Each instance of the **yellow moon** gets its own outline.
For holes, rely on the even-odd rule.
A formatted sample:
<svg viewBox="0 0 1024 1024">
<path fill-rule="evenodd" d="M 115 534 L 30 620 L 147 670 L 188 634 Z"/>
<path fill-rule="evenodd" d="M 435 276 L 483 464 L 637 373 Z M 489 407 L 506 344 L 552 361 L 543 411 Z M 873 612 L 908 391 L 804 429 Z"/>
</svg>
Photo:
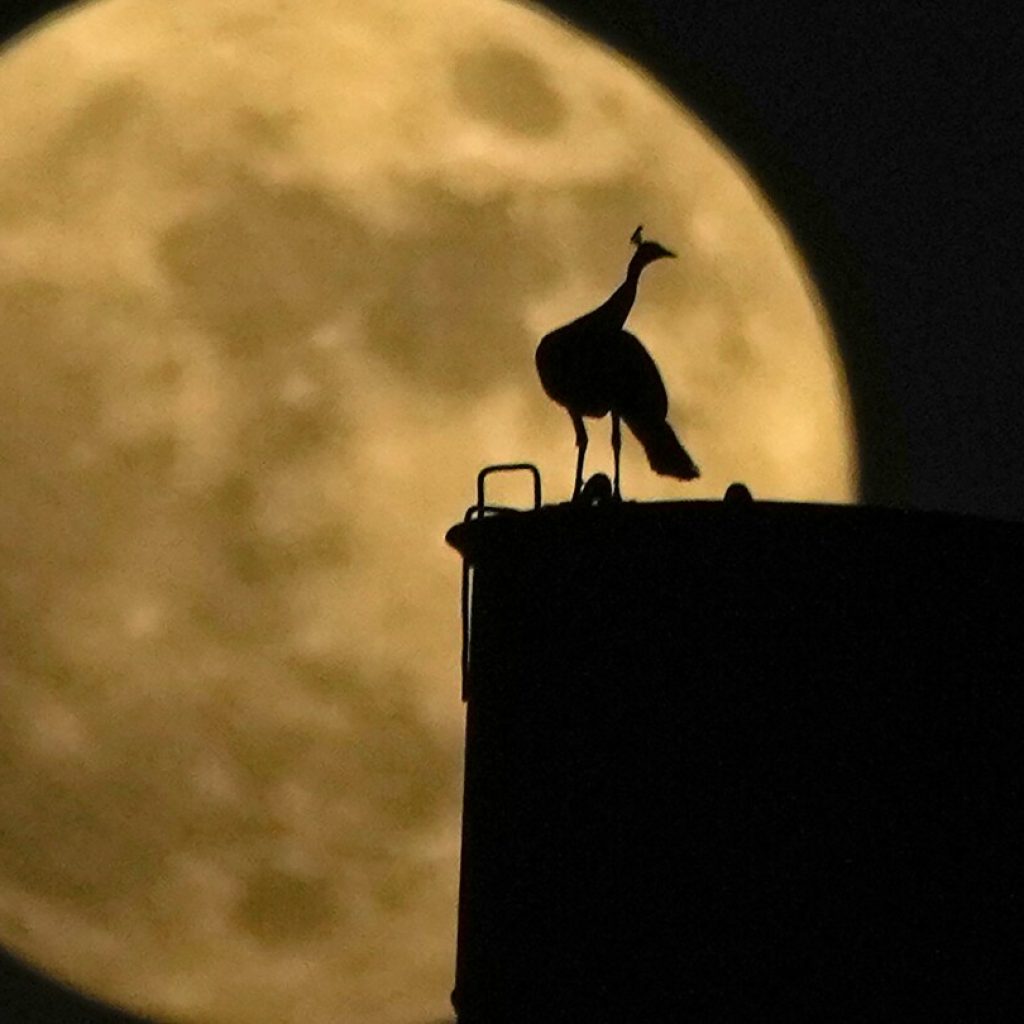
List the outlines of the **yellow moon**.
<svg viewBox="0 0 1024 1024">
<path fill-rule="evenodd" d="M 633 64 L 535 9 L 494 0 L 166 0 L 99 0 L 18 41 L 0 60 L 0 562 L 0 941 L 99 997 L 157 1016 L 209 1022 L 415 1022 L 445 1015 L 453 971 L 462 713 L 458 677 L 458 560 L 441 539 L 471 501 L 475 471 L 490 461 L 532 460 L 542 468 L 548 500 L 565 500 L 573 481 L 573 429 L 536 382 L 531 354 L 539 336 L 600 303 L 622 279 L 636 225 L 681 255 L 647 271 L 630 325 L 660 363 L 672 400 L 671 420 L 706 475 L 694 485 L 653 477 L 627 437 L 623 481 L 626 498 L 716 496 L 740 478 L 760 497 L 844 501 L 856 496 L 856 459 L 846 387 L 832 335 L 805 268 L 763 195 L 708 130 Z M 608 465 L 606 426 L 592 430 L 590 469 Z"/>
</svg>

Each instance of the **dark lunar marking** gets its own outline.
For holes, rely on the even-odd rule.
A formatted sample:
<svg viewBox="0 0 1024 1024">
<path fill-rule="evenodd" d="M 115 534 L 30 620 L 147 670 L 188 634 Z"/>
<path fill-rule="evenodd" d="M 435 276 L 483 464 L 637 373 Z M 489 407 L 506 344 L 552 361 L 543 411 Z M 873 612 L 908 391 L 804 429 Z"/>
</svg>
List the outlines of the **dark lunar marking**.
<svg viewBox="0 0 1024 1024">
<path fill-rule="evenodd" d="M 369 679 L 353 677 L 346 690 L 345 705 L 360 731 L 366 748 L 360 753 L 375 812 L 393 827 L 409 828 L 430 823 L 453 792 L 457 762 L 454 752 L 442 747 L 420 716 L 413 698 L 400 680 L 392 678 Z"/>
<path fill-rule="evenodd" d="M 269 945 L 286 945 L 323 937 L 329 933 L 338 916 L 336 900 L 330 884 L 326 879 L 302 877 L 271 868 L 263 870 L 247 882 L 245 893 L 237 908 L 237 915 L 240 925 L 262 942 Z"/>
<path fill-rule="evenodd" d="M 5 824 L 0 843 L 0 873 L 14 883 L 48 899 L 62 901 L 91 918 L 102 918 L 119 905 L 131 906 L 135 894 L 152 886 L 163 874 L 168 855 L 205 837 L 211 843 L 234 826 L 229 817 L 201 819 L 196 816 L 189 786 L 182 786 L 191 738 L 186 726 L 171 745 L 162 725 L 129 716 L 97 726 L 96 742 L 104 757 L 84 771 L 77 765 L 35 759 L 26 753 L 0 789 L 0 818 Z"/>
<path fill-rule="evenodd" d="M 158 388 L 173 388 L 180 384 L 184 376 L 185 368 L 181 361 L 170 357 L 146 373 L 147 383 Z"/>
<path fill-rule="evenodd" d="M 600 95 L 598 99 L 598 106 L 602 113 L 607 117 L 614 120 L 621 121 L 624 113 L 624 105 L 619 94 L 611 92 L 605 92 Z"/>
<path fill-rule="evenodd" d="M 69 155 L 100 153 L 105 155 L 110 146 L 127 139 L 132 127 L 151 105 L 145 86 L 139 81 L 130 78 L 101 84 L 73 114 L 70 123 L 61 134 L 57 152 L 62 151 Z"/>
<path fill-rule="evenodd" d="M 252 476 L 243 473 L 229 475 L 213 493 L 212 498 L 225 515 L 232 518 L 246 516 L 252 513 L 256 503 L 258 494 L 256 483 Z"/>
<path fill-rule="evenodd" d="M 294 364 L 297 348 L 307 344 L 313 331 L 325 321 L 361 299 L 374 272 L 368 249 L 370 242 L 360 220 L 335 204 L 325 192 L 299 185 L 279 186 L 250 177 L 237 179 L 214 206 L 202 210 L 170 229 L 160 241 L 159 253 L 185 311 L 220 340 L 230 355 L 250 360 L 263 359 L 276 376 Z"/>
<path fill-rule="evenodd" d="M 251 648 L 255 642 L 274 640 L 287 622 L 284 588 L 294 577 L 294 572 L 301 568 L 289 548 L 276 538 L 267 536 L 260 521 L 260 488 L 264 469 L 257 462 L 250 468 L 227 476 L 198 511 L 194 536 L 201 550 L 198 562 L 203 568 L 192 595 L 190 610 L 193 625 L 204 633 L 210 633 L 219 641 L 244 649 Z"/>
<path fill-rule="evenodd" d="M 347 562 L 350 550 L 343 530 L 322 530 L 300 540 L 288 543 L 265 539 L 251 534 L 227 540 L 223 550 L 231 576 L 235 582 L 250 586 L 272 584 L 311 567 L 322 568 L 330 564 L 340 567 Z"/>
<path fill-rule="evenodd" d="M 732 330 L 723 331 L 720 337 L 718 352 L 721 359 L 730 369 L 738 373 L 744 373 L 749 371 L 754 367 L 756 360 L 754 352 L 741 326 L 737 324 Z"/>
<path fill-rule="evenodd" d="M 0 549 L 25 562 L 33 589 L 65 581 L 72 573 L 80 583 L 89 566 L 101 565 L 111 550 L 121 543 L 120 528 L 152 498 L 151 481 L 129 471 L 124 460 L 107 445 L 101 445 L 93 462 L 77 457 L 97 441 L 104 408 L 118 375 L 111 373 L 108 352 L 142 332 L 158 329 L 157 315 L 143 300 L 127 291 L 75 293 L 45 282 L 21 281 L 0 285 L 0 379 L 3 389 L 0 416 Z M 149 450 L 147 458 L 166 465 L 167 447 Z"/>
<path fill-rule="evenodd" d="M 23 715 L 16 714 L 21 710 L 18 705 L 24 703 L 24 693 L 17 688 L 17 682 L 7 682 L 5 686 L 3 712 L 0 716 L 0 778 L 8 779 L 14 777 L 19 759 L 23 756 L 21 728 Z M 0 591 L 0 664 L 11 665 L 10 661 L 6 658 L 2 595 Z"/>
<path fill-rule="evenodd" d="M 273 580 L 281 567 L 279 552 L 275 546 L 253 538 L 228 539 L 224 552 L 232 575 L 238 582 L 248 585 L 262 584 Z"/>
<path fill-rule="evenodd" d="M 77 781 L 41 776 L 25 786 L 6 785 L 8 791 L 21 790 L 22 800 L 0 800 L 5 822 L 5 838 L 0 844 L 0 871 L 8 880 L 46 898 L 66 902 L 91 917 L 134 888 L 150 883 L 158 874 L 167 849 L 152 845 L 145 831 L 125 830 L 121 810 L 129 821 L 134 815 L 147 813 L 143 807 L 131 808 L 121 796 L 112 802 L 108 793 Z M 117 789 L 117 780 L 107 780 L 113 786 Z"/>
<path fill-rule="evenodd" d="M 43 423 L 31 421 L 35 415 L 42 419 L 55 418 L 54 429 L 76 440 L 100 421 L 102 403 L 101 372 L 93 348 L 109 329 L 118 330 L 126 315 L 140 315 L 132 295 L 75 294 L 49 282 L 24 280 L 0 283 L 0 379 L 3 383 L 5 401 L 0 404 L 0 425 L 9 417 L 26 425 L 28 440 L 39 442 Z M 47 446 L 47 457 L 52 458 L 55 450 Z"/>
<path fill-rule="evenodd" d="M 441 743 L 423 720 L 407 683 L 395 677 L 372 678 L 338 662 L 296 658 L 289 664 L 310 693 L 325 696 L 344 708 L 351 724 L 353 741 L 339 746 L 326 769 L 326 785 L 330 790 L 363 792 L 376 829 L 408 828 L 431 823 L 446 806 L 457 788 L 458 753 Z"/>
<path fill-rule="evenodd" d="M 407 686 L 399 680 L 349 675 L 342 665 L 307 663 L 293 665 L 293 670 L 319 677 L 318 685 L 346 710 L 345 726 L 290 728 L 250 712 L 243 697 L 250 681 L 227 678 L 207 683 L 208 698 L 198 708 L 179 707 L 172 723 L 148 710 L 110 720 L 92 717 L 93 740 L 104 757 L 83 771 L 77 763 L 40 760 L 10 741 L 0 794 L 0 880 L 72 907 L 93 920 L 107 920 L 152 898 L 154 914 L 174 896 L 160 888 L 167 885 L 167 857 L 185 848 L 214 856 L 223 850 L 242 850 L 255 857 L 281 828 L 265 810 L 271 792 L 285 780 L 303 780 L 314 794 L 330 793 L 344 810 L 346 825 L 332 841 L 331 855 L 339 865 L 357 865 L 354 874 L 372 886 L 373 898 L 392 906 L 414 896 L 416 877 L 387 853 L 398 833 L 410 836 L 452 810 L 458 754 L 437 741 L 421 718 Z M 321 934 L 339 914 L 328 884 L 266 868 L 257 872 L 237 910 L 247 928 L 268 943 L 298 941 Z M 212 759 L 235 767 L 248 796 L 237 804 L 209 800 L 189 782 L 197 762 Z M 34 706 L 28 699 L 14 705 L 17 721 L 25 721 Z M 89 707 L 77 711 L 88 718 Z"/>
<path fill-rule="evenodd" d="M 93 672 L 72 666 L 52 635 L 42 626 L 55 603 L 67 587 L 60 570 L 69 563 L 58 563 L 56 570 L 45 571 L 33 559 L 25 558 L 22 550 L 9 548 L 0 538 L 0 665 L 23 674 L 40 692 L 71 693 L 76 697 L 95 692 L 101 685 L 110 683 L 114 673 L 109 671 L 102 680 L 95 677 Z M 50 556 L 56 545 L 43 538 Z M 11 586 L 16 574 L 20 576 L 20 586 Z M 12 684 L 11 693 L 16 692 L 16 684 Z M 0 828 L 0 843 L 5 834 Z"/>
<path fill-rule="evenodd" d="M 292 554 L 297 564 L 305 564 L 322 568 L 329 565 L 339 568 L 346 566 L 351 558 L 350 538 L 346 530 L 335 525 L 323 527 L 305 534 L 291 546 Z"/>
<path fill-rule="evenodd" d="M 337 433 L 332 415 L 333 409 L 331 399 L 325 398 L 309 407 L 296 407 L 280 401 L 272 405 L 265 420 L 265 440 L 270 452 L 284 459 L 315 449 L 331 440 Z"/>
<path fill-rule="evenodd" d="M 205 511 L 204 532 L 216 546 L 226 572 L 225 578 L 199 600 L 196 609 L 203 621 L 210 625 L 218 620 L 217 607 L 223 608 L 226 613 L 232 601 L 240 602 L 240 607 L 246 607 L 253 601 L 252 612 L 264 616 L 281 596 L 274 583 L 287 584 L 294 575 L 308 568 L 322 568 L 326 565 L 340 566 L 348 561 L 351 551 L 348 532 L 340 522 L 311 529 L 286 542 L 266 534 L 261 524 L 259 502 L 261 468 L 255 465 L 251 471 L 231 474 L 212 493 Z M 231 588 L 240 585 L 247 587 L 261 583 L 260 594 L 235 592 Z M 225 615 L 225 623 L 235 620 L 235 615 Z"/>
<path fill-rule="evenodd" d="M 386 910 L 399 910 L 438 882 L 435 876 L 436 869 L 429 865 L 412 861 L 403 860 L 396 857 L 390 860 L 386 870 L 378 880 L 374 893 L 378 906 Z"/>
<path fill-rule="evenodd" d="M 43 146 L 32 158 L 7 169 L 5 180 L 5 197 L 0 203 L 0 221 L 17 222 L 39 216 L 61 217 L 66 209 L 89 205 L 91 200 L 98 200 L 112 188 L 111 173 L 122 151 L 141 147 L 150 140 L 141 138 L 139 126 L 153 115 L 153 106 L 143 84 L 130 78 L 104 84 L 95 89 L 71 115 L 66 125 L 47 139 L 46 127 L 42 127 Z"/>
<path fill-rule="evenodd" d="M 239 722 L 227 734 L 229 754 L 250 781 L 256 781 L 262 786 L 271 786 L 300 770 L 302 759 L 310 753 L 310 736 L 300 730 L 283 726 L 268 728 L 265 723 L 252 722 L 244 729 Z"/>
<path fill-rule="evenodd" d="M 344 661 L 331 659 L 319 659 L 311 657 L 293 656 L 289 662 L 289 667 L 295 672 L 298 682 L 314 696 L 343 701 L 351 688 L 358 685 L 358 670 Z"/>
<path fill-rule="evenodd" d="M 521 321 L 525 301 L 558 286 L 558 265 L 543 245 L 544 229 L 518 213 L 517 198 L 505 195 L 482 203 L 464 199 L 439 186 L 409 183 L 407 191 L 414 207 L 410 230 L 398 236 L 375 236 L 327 194 L 299 186 L 281 187 L 246 178 L 236 182 L 217 204 L 174 227 L 162 240 L 159 251 L 183 307 L 238 360 L 237 371 L 245 376 L 245 399 L 252 430 L 245 432 L 246 450 L 270 462 L 337 440 L 346 382 L 335 378 L 336 364 L 309 342 L 314 330 L 332 318 L 358 309 L 366 312 L 367 344 L 396 371 L 441 397 L 471 398 L 519 377 L 524 385 L 529 381 L 532 338 Z M 302 410 L 277 406 L 283 382 L 296 370 L 322 385 L 322 393 Z"/>
<path fill-rule="evenodd" d="M 147 477 L 152 484 L 167 478 L 174 468 L 177 459 L 179 447 L 178 439 L 172 435 L 160 435 L 116 447 L 115 456 L 123 465 L 126 471 L 137 477 L 141 475 Z"/>
<path fill-rule="evenodd" d="M 378 279 L 368 321 L 368 339 L 378 354 L 421 387 L 443 397 L 472 398 L 488 390 L 518 381 L 528 387 L 532 370 L 530 354 L 534 340 L 521 320 L 528 300 L 559 286 L 559 265 L 544 246 L 545 231 L 517 214 L 514 197 L 504 196 L 480 203 L 464 199 L 441 187 L 411 187 L 418 208 L 417 227 L 408 235 L 390 242 L 386 263 L 388 275 Z"/>
<path fill-rule="evenodd" d="M 35 758 L 29 750 L 19 751 L 0 787 L 0 879 L 50 900 L 56 900 L 95 920 L 110 920 L 127 911 L 136 912 L 146 897 L 165 903 L 174 895 L 160 899 L 160 888 L 168 883 L 167 859 L 185 849 L 212 854 L 233 846 L 248 850 L 269 834 L 270 823 L 252 810 L 253 803 L 206 802 L 192 783 L 197 758 L 220 755 L 227 736 L 246 734 L 254 760 L 272 758 L 274 751 L 293 761 L 317 739 L 307 734 L 279 739 L 278 730 L 260 729 L 260 723 L 242 717 L 221 695 L 199 711 L 178 704 L 172 722 L 150 709 L 128 712 L 111 721 L 102 711 L 92 717 L 93 738 L 102 755 L 85 768 L 76 763 Z M 88 720 L 91 710 L 75 702 L 76 711 Z M 32 702 L 23 701 L 23 720 L 31 713 Z M 261 751 L 254 748 L 252 735 L 262 737 Z"/>
<path fill-rule="evenodd" d="M 502 47 L 494 47 L 460 55 L 456 59 L 453 76 L 457 98 L 471 115 L 505 130 L 533 137 L 549 136 L 556 132 L 566 119 L 565 105 L 551 85 L 541 64 L 522 52 Z"/>
<path fill-rule="evenodd" d="M 294 138 L 294 130 L 298 115 L 291 113 L 272 114 L 253 108 L 243 108 L 235 115 L 235 122 L 242 139 L 252 145 L 279 152 L 287 151 Z"/>
</svg>

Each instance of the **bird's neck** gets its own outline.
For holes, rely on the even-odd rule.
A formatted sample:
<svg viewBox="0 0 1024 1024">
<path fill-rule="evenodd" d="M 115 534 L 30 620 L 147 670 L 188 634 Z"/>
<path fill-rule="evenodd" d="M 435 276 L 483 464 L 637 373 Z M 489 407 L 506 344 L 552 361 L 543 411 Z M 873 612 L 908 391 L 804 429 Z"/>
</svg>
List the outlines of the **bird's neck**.
<svg viewBox="0 0 1024 1024">
<path fill-rule="evenodd" d="M 627 269 L 626 279 L 626 283 L 632 283 L 634 290 L 635 290 L 641 274 L 647 264 L 640 260 L 641 253 L 637 252 L 631 259 Z"/>
<path fill-rule="evenodd" d="M 630 264 L 624 281 L 608 300 L 607 305 L 610 315 L 617 323 L 619 330 L 623 326 L 636 299 L 638 283 L 643 266 L 639 264 L 634 260 Z"/>
<path fill-rule="evenodd" d="M 627 279 L 609 298 L 605 303 L 602 310 L 602 319 L 610 330 L 616 331 L 622 328 L 634 303 L 636 295 L 636 282 Z"/>
</svg>

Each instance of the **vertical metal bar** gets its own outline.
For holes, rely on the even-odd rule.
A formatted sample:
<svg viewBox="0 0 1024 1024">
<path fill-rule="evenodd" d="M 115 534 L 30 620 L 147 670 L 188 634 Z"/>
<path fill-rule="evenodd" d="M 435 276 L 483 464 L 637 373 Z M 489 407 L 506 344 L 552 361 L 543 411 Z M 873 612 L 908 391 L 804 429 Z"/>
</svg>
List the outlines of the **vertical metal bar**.
<svg viewBox="0 0 1024 1024">
<path fill-rule="evenodd" d="M 462 642 L 461 663 L 462 687 L 461 694 L 463 702 L 468 701 L 470 685 L 469 681 L 471 668 L 470 661 L 472 594 L 472 567 L 468 558 L 463 558 L 461 593 L 462 623 Z"/>
</svg>

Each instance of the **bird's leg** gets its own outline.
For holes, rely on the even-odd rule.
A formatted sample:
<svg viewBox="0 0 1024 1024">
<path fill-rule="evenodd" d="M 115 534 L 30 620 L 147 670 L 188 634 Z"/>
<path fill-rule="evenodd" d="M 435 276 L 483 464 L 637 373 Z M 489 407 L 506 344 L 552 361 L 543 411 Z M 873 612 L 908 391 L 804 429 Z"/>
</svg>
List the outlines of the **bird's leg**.
<svg viewBox="0 0 1024 1024">
<path fill-rule="evenodd" d="M 577 501 L 583 485 L 583 470 L 585 454 L 588 443 L 588 438 L 582 416 L 575 413 L 570 413 L 575 431 L 576 445 L 578 450 L 575 479 L 572 500 Z"/>
<path fill-rule="evenodd" d="M 621 424 L 620 417 L 616 412 L 612 411 L 611 416 L 612 423 L 611 438 L 611 443 L 613 452 L 614 466 L 613 497 L 617 500 L 621 500 L 620 485 L 620 463 L 621 441 Z"/>
</svg>

